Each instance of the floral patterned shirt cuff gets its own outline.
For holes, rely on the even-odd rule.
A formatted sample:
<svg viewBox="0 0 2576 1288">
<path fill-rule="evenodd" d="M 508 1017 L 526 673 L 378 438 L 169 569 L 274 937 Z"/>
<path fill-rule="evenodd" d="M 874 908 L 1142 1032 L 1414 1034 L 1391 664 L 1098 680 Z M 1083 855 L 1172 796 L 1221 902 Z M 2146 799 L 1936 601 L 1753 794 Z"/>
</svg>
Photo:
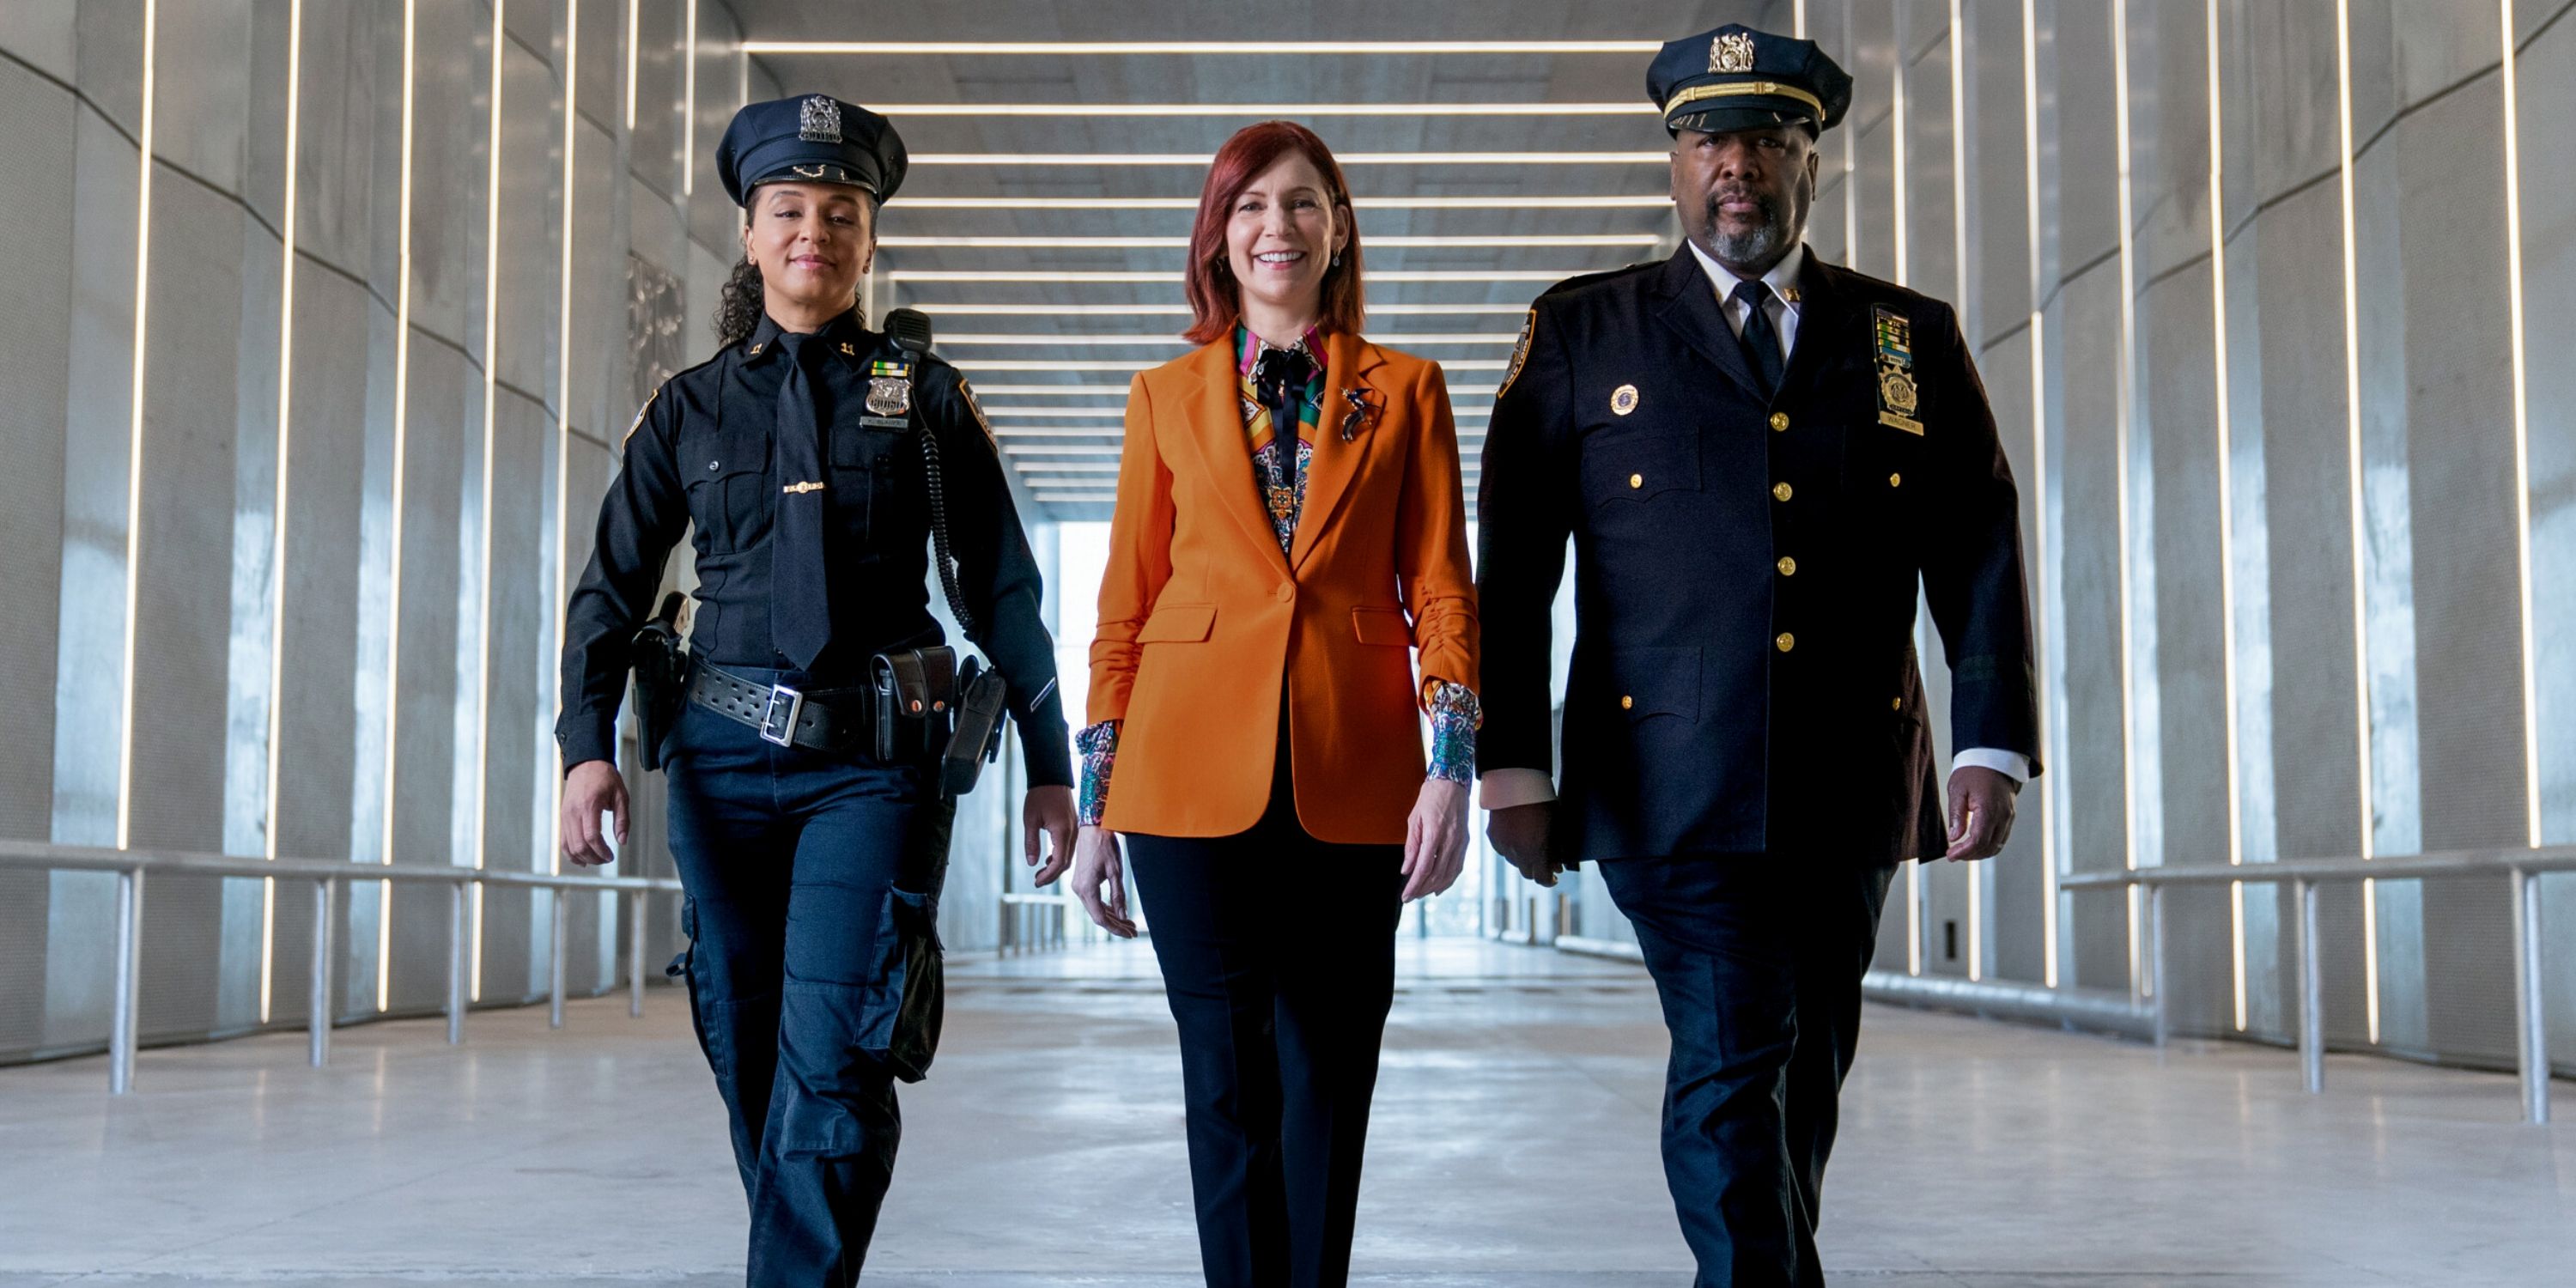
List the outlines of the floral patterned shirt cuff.
<svg viewBox="0 0 2576 1288">
<path fill-rule="evenodd" d="M 1475 734 L 1483 719 L 1479 700 L 1468 687 L 1452 682 L 1437 682 L 1427 685 L 1426 709 L 1431 719 L 1432 739 L 1429 776 L 1469 785 L 1474 779 Z"/>
<path fill-rule="evenodd" d="M 1080 783 L 1077 806 L 1077 821 L 1080 826 L 1099 826 L 1105 816 L 1106 800 L 1113 771 L 1120 724 L 1116 721 L 1105 721 L 1086 726 L 1075 735 L 1074 745 L 1080 760 Z"/>
</svg>

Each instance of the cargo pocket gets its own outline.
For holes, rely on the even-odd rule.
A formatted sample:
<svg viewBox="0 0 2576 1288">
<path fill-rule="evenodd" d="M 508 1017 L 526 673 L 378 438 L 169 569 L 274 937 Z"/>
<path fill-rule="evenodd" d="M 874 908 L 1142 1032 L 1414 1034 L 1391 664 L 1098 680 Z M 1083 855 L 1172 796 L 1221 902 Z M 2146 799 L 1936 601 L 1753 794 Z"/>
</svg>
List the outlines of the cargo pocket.
<svg viewBox="0 0 2576 1288">
<path fill-rule="evenodd" d="M 909 1083 L 925 1078 L 934 1057 L 944 1016 L 944 955 L 936 927 L 937 897 L 889 887 L 877 931 L 877 964 L 861 1005 L 856 1046 L 882 1062 L 897 1077 Z"/>
</svg>

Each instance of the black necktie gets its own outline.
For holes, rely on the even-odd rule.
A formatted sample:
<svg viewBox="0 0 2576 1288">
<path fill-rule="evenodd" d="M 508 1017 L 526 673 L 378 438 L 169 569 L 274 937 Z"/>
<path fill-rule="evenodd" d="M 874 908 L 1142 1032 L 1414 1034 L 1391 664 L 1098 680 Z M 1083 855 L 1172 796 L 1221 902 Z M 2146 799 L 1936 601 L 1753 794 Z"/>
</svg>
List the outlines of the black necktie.
<svg viewBox="0 0 2576 1288">
<path fill-rule="evenodd" d="M 772 534 L 771 630 L 776 648 L 799 670 L 811 670 L 829 642 L 831 629 L 826 563 L 826 519 L 831 501 L 808 356 L 824 352 L 820 341 L 810 336 L 785 332 L 775 341 L 785 361 L 775 409 L 776 477 L 780 485 Z"/>
<path fill-rule="evenodd" d="M 1739 336 L 1751 369 L 1760 385 L 1759 391 L 1766 401 L 1775 395 L 1782 377 L 1784 364 L 1778 333 L 1767 311 L 1769 288 L 1761 280 L 1740 281 L 1731 297 L 1731 302 L 1745 307 L 1747 315 Z"/>
</svg>

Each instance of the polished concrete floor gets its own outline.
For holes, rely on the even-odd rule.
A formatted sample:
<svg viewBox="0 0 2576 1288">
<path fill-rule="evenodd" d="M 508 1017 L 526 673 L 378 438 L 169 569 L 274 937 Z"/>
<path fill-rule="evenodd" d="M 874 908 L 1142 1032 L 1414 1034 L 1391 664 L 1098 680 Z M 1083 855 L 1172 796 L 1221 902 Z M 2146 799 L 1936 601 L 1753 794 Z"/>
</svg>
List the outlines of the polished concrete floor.
<svg viewBox="0 0 2576 1288">
<path fill-rule="evenodd" d="M 292 1035 L 144 1053 L 134 1096 L 109 1100 L 98 1059 L 0 1070 L 0 1288 L 61 1284 L 394 1284 L 721 1285 L 739 1282 L 744 1213 L 712 1091 L 677 993 L 656 989 L 640 1022 L 616 998 L 577 1003 L 558 1034 L 540 1009 L 476 1013 L 466 1047 L 449 1049 L 435 1021 L 344 1029 L 331 1069 L 310 1071 Z M 2287 1054 L 2228 1045 L 2174 1050 L 1883 1008 L 1869 1017 L 1828 1194 L 1824 1252 L 1835 1283 L 1913 1288 L 2576 1284 L 2576 1128 L 2519 1126 L 2510 1080 L 2358 1058 L 2330 1062 L 2330 1095 L 2300 1095 Z M 1373 1288 L 1681 1288 L 1689 1278 L 1653 1142 L 1664 1047 L 1651 990 L 1634 967 L 1523 948 L 1436 940 L 1409 944 L 1374 1122 L 1357 1266 Z M 948 1034 L 935 1078 L 904 1093 L 907 1145 L 867 1282 L 895 1288 L 1181 1288 L 1196 1283 L 1173 1040 L 1148 949 L 1121 946 L 955 966 Z"/>
</svg>

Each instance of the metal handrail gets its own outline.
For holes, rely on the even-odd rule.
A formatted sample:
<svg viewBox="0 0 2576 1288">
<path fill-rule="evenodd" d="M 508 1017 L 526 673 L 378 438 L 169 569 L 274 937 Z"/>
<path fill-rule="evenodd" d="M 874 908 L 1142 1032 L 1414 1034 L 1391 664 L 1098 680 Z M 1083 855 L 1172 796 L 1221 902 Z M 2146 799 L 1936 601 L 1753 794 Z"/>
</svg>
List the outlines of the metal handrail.
<svg viewBox="0 0 2576 1288">
<path fill-rule="evenodd" d="M 644 901 L 649 894 L 682 892 L 674 879 L 567 875 L 420 865 L 387 865 L 304 858 L 261 859 L 178 850 L 122 849 L 0 840 L 0 868 L 115 872 L 118 879 L 115 981 L 109 1042 L 109 1091 L 120 1096 L 132 1090 L 140 978 L 140 938 L 145 872 L 223 878 L 312 880 L 317 888 L 310 972 L 309 1061 L 317 1069 L 327 1063 L 333 1019 L 333 907 L 340 881 L 445 884 L 451 888 L 448 992 L 443 1006 L 449 1044 L 463 1043 L 469 973 L 468 888 L 491 885 L 573 890 L 614 890 L 627 894 L 630 1016 L 641 1017 L 645 976 Z M 568 900 L 553 899 L 550 952 L 550 1029 L 563 1027 Z"/>
<path fill-rule="evenodd" d="M 2169 887 L 2292 883 L 2299 905 L 2297 924 L 2299 1054 L 2305 1088 L 2315 1094 L 2324 1087 L 2322 978 L 2318 929 L 2318 891 L 2323 884 L 2503 875 L 2511 882 L 2514 926 L 2517 1061 L 2524 1121 L 2538 1125 L 2550 1121 L 2550 1073 L 2543 994 L 2540 875 L 2576 870 L 2576 845 L 2513 849 L 2464 850 L 2380 859 L 2313 859 L 2225 866 L 2161 867 L 2061 876 L 2057 885 L 2064 891 L 2141 888 L 2147 892 L 2145 933 L 2154 1039 L 2162 1047 L 2168 1036 L 2164 893 Z"/>
</svg>

